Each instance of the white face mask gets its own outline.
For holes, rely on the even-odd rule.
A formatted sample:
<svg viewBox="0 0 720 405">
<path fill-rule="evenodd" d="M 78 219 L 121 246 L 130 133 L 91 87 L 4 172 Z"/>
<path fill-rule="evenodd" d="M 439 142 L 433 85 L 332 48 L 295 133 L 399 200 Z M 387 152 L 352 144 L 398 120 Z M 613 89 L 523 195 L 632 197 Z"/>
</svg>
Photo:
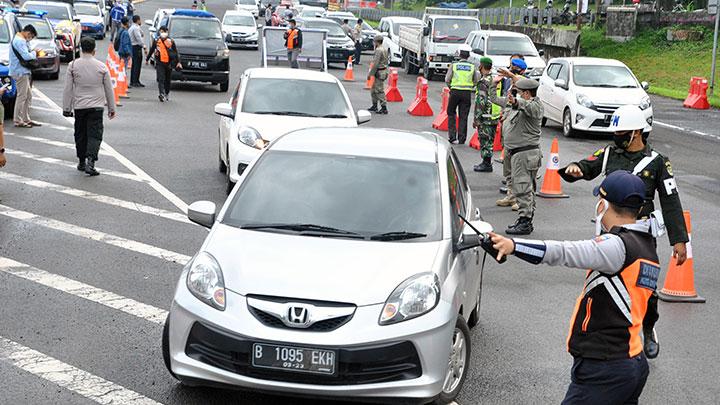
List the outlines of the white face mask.
<svg viewBox="0 0 720 405">
<path fill-rule="evenodd" d="M 609 205 L 607 201 L 601 198 L 596 205 L 595 210 L 596 214 L 595 223 L 596 228 L 595 232 L 596 236 L 598 236 L 605 232 L 609 232 L 608 231 L 602 222 L 602 220 L 605 214 L 609 209 Z M 599 210 L 601 203 L 604 207 L 600 210 Z"/>
<path fill-rule="evenodd" d="M 168 37 L 168 33 L 161 33 L 160 36 L 162 39 L 166 39 Z"/>
</svg>

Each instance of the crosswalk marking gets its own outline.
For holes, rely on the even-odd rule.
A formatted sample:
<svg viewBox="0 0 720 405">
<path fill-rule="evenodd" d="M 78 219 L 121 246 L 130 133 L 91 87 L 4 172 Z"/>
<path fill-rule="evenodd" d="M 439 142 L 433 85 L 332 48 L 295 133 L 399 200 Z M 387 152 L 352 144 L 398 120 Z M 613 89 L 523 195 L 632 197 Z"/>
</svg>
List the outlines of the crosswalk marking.
<svg viewBox="0 0 720 405">
<path fill-rule="evenodd" d="M 140 242 L 105 233 L 44 217 L 28 212 L 14 209 L 10 207 L 0 204 L 0 214 L 12 218 L 48 228 L 121 248 L 143 254 L 155 257 L 172 262 L 183 264 L 189 261 L 191 257 L 186 255 L 153 246 Z"/>
<path fill-rule="evenodd" d="M 5 172 L 0 172 L 0 179 L 2 179 L 39 188 L 53 191 L 98 202 L 123 208 L 146 214 L 153 215 L 180 222 L 192 224 L 185 215 L 133 202 L 123 200 L 108 196 L 96 194 L 88 191 L 76 189 L 56 184 L 17 175 Z"/>
<path fill-rule="evenodd" d="M 62 166 L 76 170 L 77 163 L 74 163 L 70 161 L 49 157 L 39 155 L 27 152 L 16 150 L 6 149 L 5 154 L 8 155 L 18 156 L 24 158 L 39 161 L 45 163 L 53 164 Z M 103 176 L 104 175 L 121 178 L 128 180 L 145 183 L 146 181 L 133 174 L 120 172 L 97 167 Z"/>
<path fill-rule="evenodd" d="M 68 149 L 75 151 L 76 147 L 74 143 L 63 142 L 61 141 L 56 141 L 40 137 L 33 136 L 27 135 L 21 135 L 13 133 L 8 133 L 8 135 L 22 139 L 33 141 L 49 145 L 63 148 Z M 99 155 L 110 157 L 111 155 L 101 149 L 99 152 Z"/>
<path fill-rule="evenodd" d="M 0 337 L 0 360 L 10 364 L 27 372 L 80 395 L 99 404 L 159 405 L 161 404 L 138 393 L 73 366 L 60 361 L 54 358 L 1 336 Z"/>
<path fill-rule="evenodd" d="M 73 128 L 65 126 L 55 124 L 51 123 L 43 122 L 35 120 L 34 122 L 38 123 L 46 127 L 47 127 L 58 130 L 67 131 L 73 130 Z"/>
<path fill-rule="evenodd" d="M 72 295 L 118 310 L 154 323 L 162 325 L 168 313 L 167 311 L 157 308 L 81 282 L 47 272 L 13 260 L 5 257 L 0 256 L 0 271 L 18 277 L 49 287 L 68 294 Z"/>
</svg>

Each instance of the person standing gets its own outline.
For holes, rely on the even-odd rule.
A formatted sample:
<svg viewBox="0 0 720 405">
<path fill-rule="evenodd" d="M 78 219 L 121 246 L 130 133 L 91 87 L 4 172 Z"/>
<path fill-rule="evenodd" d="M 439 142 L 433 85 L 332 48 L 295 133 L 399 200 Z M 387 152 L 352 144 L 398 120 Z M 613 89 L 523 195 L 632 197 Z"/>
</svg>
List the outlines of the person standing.
<svg viewBox="0 0 720 405">
<path fill-rule="evenodd" d="M 121 26 L 117 35 L 119 40 L 115 41 L 118 45 L 117 51 L 119 56 L 123 62 L 124 66 L 125 72 L 127 72 L 127 68 L 129 64 L 130 59 L 133 53 L 132 45 L 132 41 L 129 34 L 129 21 L 127 17 L 122 17 L 121 22 Z"/>
<path fill-rule="evenodd" d="M 132 19 L 133 24 L 128 31 L 132 47 L 132 63 L 129 87 L 145 87 L 140 81 L 140 75 L 142 66 L 143 52 L 147 53 L 147 50 L 144 39 L 144 35 L 141 26 L 141 17 L 138 15 L 134 15 Z"/>
<path fill-rule="evenodd" d="M 81 40 L 81 57 L 72 62 L 68 66 L 63 94 L 63 115 L 67 117 L 75 116 L 74 131 L 76 154 L 79 161 L 77 169 L 91 176 L 96 176 L 100 174 L 95 168 L 95 163 L 98 159 L 103 136 L 103 118 L 104 106 L 107 105 L 108 109 L 107 114 L 109 119 L 114 119 L 116 112 L 112 84 L 108 68 L 105 64 L 95 58 L 95 39 L 86 37 Z"/>
<path fill-rule="evenodd" d="M 614 144 L 598 150 L 587 158 L 559 169 L 560 177 L 569 182 L 573 182 L 580 179 L 591 180 L 601 175 L 608 175 L 619 170 L 630 171 L 641 179 L 645 185 L 645 202 L 638 216 L 639 220 L 648 218 L 655 209 L 653 200 L 657 192 L 669 240 L 677 266 L 682 265 L 687 258 L 687 244 L 689 239 L 677 186 L 669 159 L 655 151 L 647 142 L 648 132 L 643 131 L 648 125 L 643 111 L 637 105 L 626 105 L 618 108 L 611 117 L 610 124 L 614 132 Z M 657 294 L 654 290 L 649 303 L 647 314 L 643 322 L 644 349 L 647 357 L 651 359 L 659 355 L 659 344 L 655 330 L 655 324 L 659 318 Z"/>
<path fill-rule="evenodd" d="M 505 186 L 505 195 L 502 199 L 496 200 L 496 206 L 509 207 L 514 211 L 519 211 L 519 206 L 512 192 L 511 186 L 512 182 L 512 172 L 511 159 L 506 157 L 502 161 L 503 178 L 502 182 Z M 522 79 L 524 71 L 518 72 L 517 70 L 501 69 L 498 70 L 499 74 L 494 80 L 494 84 L 500 82 L 502 86 L 505 86 L 505 93 L 499 91 L 503 97 L 507 97 L 507 92 L 514 87 L 518 80 Z M 504 122 L 505 110 L 511 108 L 507 106 L 501 110 L 499 121 Z M 501 124 L 501 141 L 504 147 L 505 127 Z M 496 102 L 497 93 L 493 93 L 490 99 Z"/>
<path fill-rule="evenodd" d="M 285 45 L 287 50 L 288 60 L 291 68 L 297 69 L 299 68 L 298 57 L 302 50 L 302 34 L 301 30 L 297 28 L 295 20 L 291 18 L 288 22 L 289 26 L 288 30 L 284 33 Z"/>
<path fill-rule="evenodd" d="M 169 101 L 169 95 L 171 83 L 172 72 L 173 68 L 178 69 L 182 69 L 175 42 L 169 38 L 168 29 L 166 26 L 161 26 L 158 31 L 159 35 L 158 39 L 153 43 L 146 58 L 146 63 L 148 63 L 151 57 L 154 57 L 159 94 L 158 97 L 161 102 Z"/>
<path fill-rule="evenodd" d="M 477 82 L 475 94 L 475 107 L 474 112 L 473 127 L 477 129 L 480 146 L 480 150 L 483 161 L 479 164 L 474 166 L 474 171 L 479 172 L 493 172 L 492 164 L 493 146 L 498 117 L 494 113 L 494 108 L 493 104 L 490 100 L 489 93 L 494 86 L 492 84 L 492 59 L 483 56 L 480 60 L 480 68 L 481 79 Z"/>
<path fill-rule="evenodd" d="M 33 50 L 29 50 L 29 42 L 33 40 L 37 35 L 37 31 L 33 25 L 28 24 L 20 32 L 16 34 L 11 43 L 12 52 L 9 52 L 9 75 L 16 81 L 16 98 L 14 112 L 14 126 L 28 128 L 42 125 L 31 120 L 29 114 L 30 107 L 32 100 L 32 82 L 31 61 L 37 59 L 37 49 Z"/>
<path fill-rule="evenodd" d="M 362 52 L 362 27 L 363 21 L 362 19 L 358 19 L 355 26 L 352 31 L 352 38 L 355 42 L 355 51 L 353 63 L 355 65 L 361 65 L 360 61 Z"/>
<path fill-rule="evenodd" d="M 116 0 L 110 12 L 111 24 L 110 42 L 114 43 L 116 34 L 121 26 L 121 21 L 123 17 L 125 17 L 126 13 L 125 9 L 120 2 L 121 1 Z"/>
<path fill-rule="evenodd" d="M 200 9 L 202 11 L 207 11 L 207 8 L 205 0 L 201 0 Z"/>
<path fill-rule="evenodd" d="M 648 299 L 656 287 L 660 270 L 654 237 L 647 223 L 635 223 L 645 197 L 645 186 L 640 178 L 626 171 L 614 171 L 593 192 L 600 197 L 596 207 L 596 226 L 602 230 L 594 239 L 579 241 L 552 241 L 512 239 L 491 233 L 494 248 L 498 250 L 498 258 L 511 254 L 530 263 L 588 269 L 583 290 L 577 299 L 571 320 L 567 348 L 574 360 L 571 370 L 571 382 L 567 389 L 562 405 L 607 404 L 637 404 L 650 372 L 640 336 L 641 324 L 647 310 Z"/>
<path fill-rule="evenodd" d="M 352 28 L 350 28 L 348 19 L 344 19 L 342 24 L 341 27 L 346 35 L 347 36 L 352 39 L 354 39 Z"/>
<path fill-rule="evenodd" d="M 134 14 L 135 8 L 134 10 L 133 0 L 127 0 L 126 9 L 126 17 L 131 21 L 133 21 Z"/>
<path fill-rule="evenodd" d="M 264 15 L 265 25 L 268 26 L 272 26 L 272 16 L 273 12 L 272 5 L 268 3 L 265 9 Z"/>
<path fill-rule="evenodd" d="M 447 107 L 448 123 L 448 138 L 451 144 L 464 144 L 467 136 L 467 121 L 472 101 L 472 96 L 475 86 L 481 77 L 479 72 L 473 63 L 468 61 L 471 49 L 469 45 L 463 44 L 458 48 L 460 60 L 452 63 L 445 77 L 446 84 L 450 89 L 450 93 Z M 459 123 L 456 123 L 456 116 L 459 116 Z"/>
<path fill-rule="evenodd" d="M 516 54 L 511 56 L 510 65 L 508 69 L 513 75 L 520 76 L 525 76 L 527 65 L 524 59 L 524 55 Z M 508 75 L 503 78 L 500 92 L 502 96 L 506 96 L 507 93 L 514 83 L 512 77 L 513 76 Z"/>
<path fill-rule="evenodd" d="M 387 79 L 388 75 L 387 71 L 389 60 L 388 52 L 386 48 L 382 46 L 384 37 L 378 34 L 373 41 L 375 50 L 374 53 L 374 58 L 369 72 L 367 78 L 369 81 L 373 76 L 375 79 L 371 89 L 372 107 L 367 110 L 380 114 L 388 114 L 386 97 L 385 94 L 384 84 Z M 378 103 L 381 108 L 378 110 Z"/>
</svg>

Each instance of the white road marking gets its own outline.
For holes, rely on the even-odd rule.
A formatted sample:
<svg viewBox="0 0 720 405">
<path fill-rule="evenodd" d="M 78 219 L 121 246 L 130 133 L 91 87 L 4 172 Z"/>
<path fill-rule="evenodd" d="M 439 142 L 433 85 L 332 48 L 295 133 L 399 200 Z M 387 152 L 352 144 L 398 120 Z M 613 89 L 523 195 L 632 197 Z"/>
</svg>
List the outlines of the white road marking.
<svg viewBox="0 0 720 405">
<path fill-rule="evenodd" d="M 128 169 L 140 178 L 144 180 L 159 193 L 177 207 L 184 213 L 187 213 L 187 204 L 181 199 L 149 175 L 139 167 L 133 163 L 123 155 L 118 152 L 111 146 L 104 141 L 101 148 L 108 152 L 116 159 Z M 62 113 L 62 108 L 38 89 L 34 88 L 33 90 L 38 98 L 42 100 L 50 107 L 55 109 L 58 113 Z M 69 122 L 74 122 L 73 118 L 67 117 L 63 117 Z"/>
<path fill-rule="evenodd" d="M 192 257 L 186 255 L 132 240 L 75 225 L 55 220 L 25 211 L 19 210 L 0 204 L 0 214 L 5 216 L 76 236 L 100 242 L 124 249 L 169 261 L 181 264 L 187 263 Z"/>
<path fill-rule="evenodd" d="M 53 164 L 62 166 L 76 170 L 77 163 L 74 163 L 69 161 L 38 155 L 32 153 L 15 150 L 6 149 L 5 154 L 38 161 L 45 163 Z M 101 174 L 139 182 L 145 182 L 145 180 L 139 178 L 133 174 L 119 172 L 100 168 L 101 167 L 95 166 L 100 170 Z"/>
<path fill-rule="evenodd" d="M 0 360 L 82 396 L 99 404 L 159 405 L 161 404 L 138 393 L 73 366 L 60 361 L 54 358 L 1 336 L 0 337 Z"/>
<path fill-rule="evenodd" d="M 177 212 L 173 212 L 133 202 L 123 200 L 108 196 L 98 194 L 83 190 L 76 189 L 56 184 L 17 175 L 5 172 L 0 172 L 0 179 L 2 179 L 43 189 L 57 192 L 72 196 L 86 199 L 135 211 L 140 213 L 152 215 L 184 223 L 192 224 L 185 215 Z"/>
<path fill-rule="evenodd" d="M 30 108 L 36 110 L 42 111 L 51 112 L 55 113 L 57 111 L 54 109 L 48 108 L 35 105 L 31 105 Z"/>
<path fill-rule="evenodd" d="M 652 124 L 657 124 L 663 127 L 673 129 L 684 132 L 690 133 L 720 141 L 720 136 L 707 133 L 682 127 L 675 125 L 662 122 L 655 120 Z"/>
<path fill-rule="evenodd" d="M 135 316 L 154 323 L 162 325 L 167 316 L 168 312 L 150 305 L 145 304 L 93 286 L 39 269 L 30 266 L 5 257 L 0 256 L 0 271 L 17 277 L 25 279 L 86 300 Z"/>
<path fill-rule="evenodd" d="M 10 133 L 6 135 L 10 135 L 19 138 L 58 147 L 75 151 L 76 149 L 75 144 L 66 142 L 56 141 L 44 138 L 33 136 L 14 134 L 16 133 Z M 108 156 L 112 156 L 107 152 L 100 150 L 98 155 Z"/>
<path fill-rule="evenodd" d="M 33 121 L 40 124 L 45 127 L 48 127 L 53 129 L 65 131 L 69 131 L 74 130 L 74 128 L 55 124 L 39 121 Z"/>
</svg>

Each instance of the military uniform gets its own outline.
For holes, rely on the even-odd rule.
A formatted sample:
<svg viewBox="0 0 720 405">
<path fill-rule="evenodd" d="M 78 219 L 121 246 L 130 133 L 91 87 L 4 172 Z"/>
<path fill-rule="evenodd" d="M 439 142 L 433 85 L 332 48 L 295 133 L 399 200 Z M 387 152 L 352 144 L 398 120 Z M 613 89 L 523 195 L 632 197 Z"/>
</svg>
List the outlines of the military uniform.
<svg viewBox="0 0 720 405">
<path fill-rule="evenodd" d="M 369 74 L 370 77 L 375 77 L 373 85 L 371 89 L 371 93 L 373 108 L 370 110 L 374 110 L 379 102 L 380 108 L 379 113 L 387 113 L 384 84 L 388 76 L 387 68 L 388 68 L 388 50 L 379 44 L 375 50 L 373 62 Z"/>
<path fill-rule="evenodd" d="M 489 93 L 494 87 L 492 83 L 492 78 L 489 74 L 482 77 L 476 86 L 474 116 L 473 125 L 478 131 L 481 155 L 483 159 L 487 159 L 492 158 L 493 152 L 492 150 L 493 146 L 499 112 L 499 107 L 494 105 L 490 100 Z"/>
</svg>

